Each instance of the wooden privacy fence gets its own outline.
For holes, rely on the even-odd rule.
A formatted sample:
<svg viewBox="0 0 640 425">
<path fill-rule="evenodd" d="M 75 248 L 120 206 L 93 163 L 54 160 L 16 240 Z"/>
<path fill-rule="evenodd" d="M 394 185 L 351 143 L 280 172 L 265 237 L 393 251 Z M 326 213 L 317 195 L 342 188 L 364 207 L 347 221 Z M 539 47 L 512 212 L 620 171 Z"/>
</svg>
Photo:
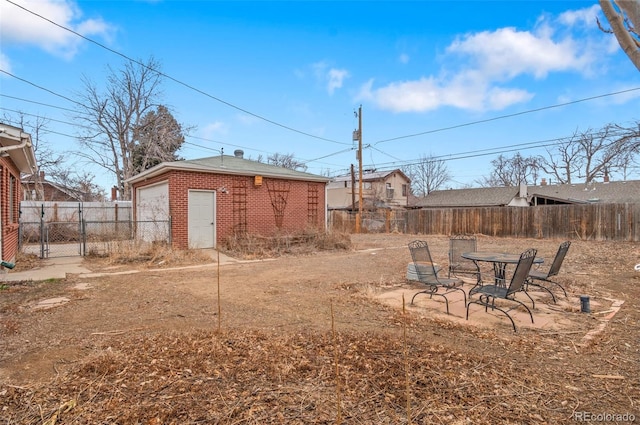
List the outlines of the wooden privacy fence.
<svg viewBox="0 0 640 425">
<path fill-rule="evenodd" d="M 368 213 L 363 216 L 363 231 L 368 232 L 394 231 L 411 234 L 439 234 L 443 235 L 464 234 L 481 234 L 498 237 L 562 239 L 640 241 L 640 204 L 595 204 L 555 205 L 524 207 L 441 208 L 436 208 L 409 210 L 395 210 L 390 213 Z M 352 232 L 355 227 L 355 214 L 341 211 L 332 211 L 330 215 L 330 224 L 332 229 Z M 374 228 L 367 228 L 366 223 L 370 221 L 376 223 Z M 375 214 L 376 219 L 367 218 L 369 214 Z"/>
</svg>

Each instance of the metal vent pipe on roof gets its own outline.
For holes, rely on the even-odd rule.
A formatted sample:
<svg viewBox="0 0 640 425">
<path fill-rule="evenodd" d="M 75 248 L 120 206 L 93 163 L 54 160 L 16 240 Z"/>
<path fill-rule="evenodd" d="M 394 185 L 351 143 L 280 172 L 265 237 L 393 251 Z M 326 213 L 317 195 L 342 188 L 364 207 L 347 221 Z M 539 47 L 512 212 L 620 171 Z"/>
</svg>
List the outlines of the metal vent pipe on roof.
<svg viewBox="0 0 640 425">
<path fill-rule="evenodd" d="M 243 158 L 243 154 L 244 154 L 243 150 L 239 149 L 238 149 L 234 151 L 234 156 L 238 158 Z"/>
</svg>

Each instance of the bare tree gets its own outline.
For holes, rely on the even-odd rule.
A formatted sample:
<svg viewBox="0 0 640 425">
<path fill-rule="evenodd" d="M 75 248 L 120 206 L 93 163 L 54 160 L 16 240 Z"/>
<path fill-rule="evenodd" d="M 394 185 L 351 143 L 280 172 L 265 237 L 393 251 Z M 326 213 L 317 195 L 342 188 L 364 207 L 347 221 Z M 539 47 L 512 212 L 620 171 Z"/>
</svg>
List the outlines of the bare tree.
<svg viewBox="0 0 640 425">
<path fill-rule="evenodd" d="M 161 105 L 154 111 L 150 111 L 143 117 L 139 126 L 134 129 L 134 145 L 132 154 L 132 158 L 134 173 L 138 173 L 165 161 L 176 161 L 181 159 L 176 153 L 180 148 L 185 140 L 182 127 L 175 119 L 166 106 Z"/>
<path fill-rule="evenodd" d="M 46 201 L 43 183 L 48 182 L 62 186 L 70 192 L 74 193 L 77 199 L 84 201 L 105 200 L 105 190 L 94 183 L 95 176 L 89 172 L 81 171 L 83 167 L 77 167 L 69 162 L 69 155 L 55 152 L 51 147 L 51 143 L 47 141 L 49 119 L 38 115 L 33 119 L 29 119 L 28 114 L 18 111 L 15 117 L 5 114 L 3 119 L 22 129 L 30 134 L 39 172 L 32 175 L 24 180 L 25 189 L 35 190 L 35 195 L 31 198 L 35 200 Z"/>
<path fill-rule="evenodd" d="M 599 0 L 600 6 L 605 16 L 611 27 L 610 30 L 603 29 L 599 22 L 598 23 L 601 29 L 606 32 L 614 34 L 619 44 L 625 53 L 640 72 L 640 36 L 638 32 L 640 28 L 640 0 Z"/>
<path fill-rule="evenodd" d="M 33 119 L 29 119 L 26 113 L 19 111 L 14 116 L 4 113 L 3 120 L 11 123 L 15 126 L 30 134 L 34 153 L 38 166 L 39 172 L 27 177 L 24 182 L 26 188 L 31 182 L 35 191 L 34 199 L 39 200 L 44 200 L 43 178 L 42 174 L 49 174 L 58 167 L 62 165 L 64 161 L 64 155 L 56 153 L 51 149 L 50 145 L 45 142 L 49 120 L 41 116 L 37 116 Z"/>
<path fill-rule="evenodd" d="M 136 173 L 132 158 L 135 146 L 135 130 L 142 128 L 143 118 L 157 107 L 161 93 L 160 89 L 161 79 L 159 63 L 151 58 L 144 64 L 137 62 L 126 62 L 122 70 L 115 71 L 110 66 L 104 93 L 87 76 L 83 77 L 84 92 L 78 94 L 80 107 L 76 119 L 87 129 L 79 138 L 82 149 L 78 154 L 82 157 L 115 175 L 122 199 L 126 200 L 131 199 L 130 189 L 125 181 Z"/>
<path fill-rule="evenodd" d="M 540 166 L 536 157 L 523 157 L 520 153 L 516 153 L 513 157 L 509 158 L 502 155 L 491 161 L 493 170 L 489 176 L 477 181 L 482 187 L 498 187 L 502 186 L 507 187 L 519 186 L 521 184 L 536 184 L 538 177 Z"/>
<path fill-rule="evenodd" d="M 268 156 L 267 163 L 273 165 L 294 170 L 303 171 L 307 170 L 307 165 L 300 161 L 294 158 L 294 154 L 283 154 L 275 153 Z M 262 158 L 260 155 L 257 162 L 262 162 Z"/>
<path fill-rule="evenodd" d="M 96 201 L 104 201 L 106 198 L 106 193 L 104 188 L 100 187 L 94 183 L 95 176 L 91 173 L 87 171 L 73 172 L 72 169 L 79 169 L 74 167 L 58 167 L 51 172 L 51 179 L 66 189 L 74 194 L 75 198 L 83 202 Z"/>
<path fill-rule="evenodd" d="M 547 150 L 547 157 L 539 157 L 539 165 L 545 172 L 551 175 L 560 183 L 575 183 L 576 178 L 582 179 L 585 183 L 589 183 L 600 177 L 616 172 L 624 172 L 637 157 L 640 147 L 640 129 L 633 127 L 626 128 L 619 125 L 610 124 L 598 131 L 589 130 L 582 132 L 577 132 L 569 139 L 561 143 L 553 150 Z"/>
<path fill-rule="evenodd" d="M 421 155 L 417 163 L 408 165 L 403 168 L 403 172 L 411 179 L 411 190 L 414 195 L 422 197 L 433 191 L 441 188 L 451 178 L 448 169 L 444 160 L 437 159 L 431 154 L 427 155 Z"/>
<path fill-rule="evenodd" d="M 579 133 L 576 131 L 572 137 L 559 143 L 553 150 L 546 148 L 547 156 L 539 156 L 539 163 L 542 170 L 553 177 L 554 181 L 560 184 L 571 184 L 580 173 L 583 163 L 583 156 L 580 145 L 576 142 L 580 137 Z"/>
</svg>

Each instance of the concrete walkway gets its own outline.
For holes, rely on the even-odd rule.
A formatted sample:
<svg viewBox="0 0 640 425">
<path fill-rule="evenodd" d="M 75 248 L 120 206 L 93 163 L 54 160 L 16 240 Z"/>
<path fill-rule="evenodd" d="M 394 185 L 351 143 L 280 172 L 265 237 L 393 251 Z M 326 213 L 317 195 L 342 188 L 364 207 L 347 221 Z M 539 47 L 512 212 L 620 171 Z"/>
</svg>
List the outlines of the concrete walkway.
<svg viewBox="0 0 640 425">
<path fill-rule="evenodd" d="M 83 256 L 69 256 L 67 257 L 55 257 L 44 260 L 41 267 L 35 268 L 27 271 L 17 272 L 7 269 L 0 271 L 0 282 L 35 281 L 40 281 L 54 279 L 65 279 L 68 274 L 78 274 L 85 277 L 97 277 L 115 273 L 95 273 L 83 266 Z M 177 269 L 203 267 L 210 266 L 217 264 L 218 253 L 212 249 L 211 254 L 214 263 L 203 264 L 172 268 L 170 269 Z M 220 265 L 241 262 L 219 252 Z M 126 273 L 137 273 L 137 270 L 132 270 Z"/>
<path fill-rule="evenodd" d="M 0 274 L 0 281 L 8 282 L 23 281 L 39 281 L 53 279 L 66 279 L 67 273 L 76 274 L 88 273 L 91 271 L 82 266 L 83 257 L 79 256 L 71 256 L 69 257 L 59 257 L 43 260 L 42 266 L 40 267 L 20 272 L 16 272 L 4 269 L 4 273 Z"/>
</svg>

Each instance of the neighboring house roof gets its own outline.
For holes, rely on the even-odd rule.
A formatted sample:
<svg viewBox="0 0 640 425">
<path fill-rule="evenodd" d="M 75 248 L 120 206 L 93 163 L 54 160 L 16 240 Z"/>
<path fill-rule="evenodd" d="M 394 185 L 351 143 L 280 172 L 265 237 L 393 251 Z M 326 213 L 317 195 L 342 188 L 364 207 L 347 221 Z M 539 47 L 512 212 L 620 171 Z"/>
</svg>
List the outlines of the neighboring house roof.
<svg viewBox="0 0 640 425">
<path fill-rule="evenodd" d="M 75 200 L 80 201 L 84 201 L 89 194 L 88 193 L 79 191 L 50 181 L 43 178 L 40 182 L 43 186 L 47 186 L 56 191 L 71 201 Z M 35 185 L 36 181 L 35 174 L 32 174 L 22 179 L 22 183 L 29 185 Z"/>
<path fill-rule="evenodd" d="M 589 184 L 571 184 L 528 186 L 526 196 L 531 204 L 540 204 L 547 200 L 554 203 L 640 203 L 640 181 L 621 181 L 617 182 L 593 182 Z M 442 190 L 430 192 L 426 197 L 416 200 L 413 207 L 463 207 L 504 206 L 509 205 L 520 193 L 520 187 L 496 187 L 492 188 L 478 188 Z"/>
<path fill-rule="evenodd" d="M 8 154 L 10 158 L 17 167 L 21 173 L 34 173 L 37 169 L 37 165 L 34 151 L 32 145 L 31 137 L 28 133 L 24 133 L 21 129 L 4 123 L 0 123 L 0 154 Z"/>
<path fill-rule="evenodd" d="M 154 177 L 170 170 L 177 170 L 223 174 L 250 176 L 259 175 L 265 177 L 307 181 L 328 182 L 329 178 L 309 173 L 303 172 L 269 164 L 262 163 L 257 161 L 245 159 L 240 156 L 219 155 L 217 156 L 198 159 L 168 162 L 164 162 L 146 170 L 128 179 L 127 183 L 135 183 L 148 178 Z"/>
<path fill-rule="evenodd" d="M 519 192 L 519 187 L 496 187 L 494 188 L 480 188 L 460 189 L 438 190 L 431 192 L 421 199 L 417 200 L 414 205 L 416 207 L 457 207 L 466 206 L 471 207 L 494 206 L 505 206 L 509 204 L 513 198 L 517 196 Z"/>
<path fill-rule="evenodd" d="M 624 181 L 594 182 L 587 184 L 572 184 L 554 185 L 532 186 L 528 187 L 528 197 L 548 198 L 546 199 L 567 201 L 571 203 L 640 203 L 640 181 Z"/>
<path fill-rule="evenodd" d="M 383 180 L 392 174 L 397 173 L 404 177 L 408 181 L 410 180 L 405 173 L 398 169 L 387 171 L 363 172 L 362 181 L 370 181 Z M 351 181 L 352 179 L 351 174 L 347 174 L 349 175 L 340 176 L 333 178 L 332 181 L 335 182 Z M 355 177 L 357 181 L 359 173 L 355 173 Z"/>
</svg>

